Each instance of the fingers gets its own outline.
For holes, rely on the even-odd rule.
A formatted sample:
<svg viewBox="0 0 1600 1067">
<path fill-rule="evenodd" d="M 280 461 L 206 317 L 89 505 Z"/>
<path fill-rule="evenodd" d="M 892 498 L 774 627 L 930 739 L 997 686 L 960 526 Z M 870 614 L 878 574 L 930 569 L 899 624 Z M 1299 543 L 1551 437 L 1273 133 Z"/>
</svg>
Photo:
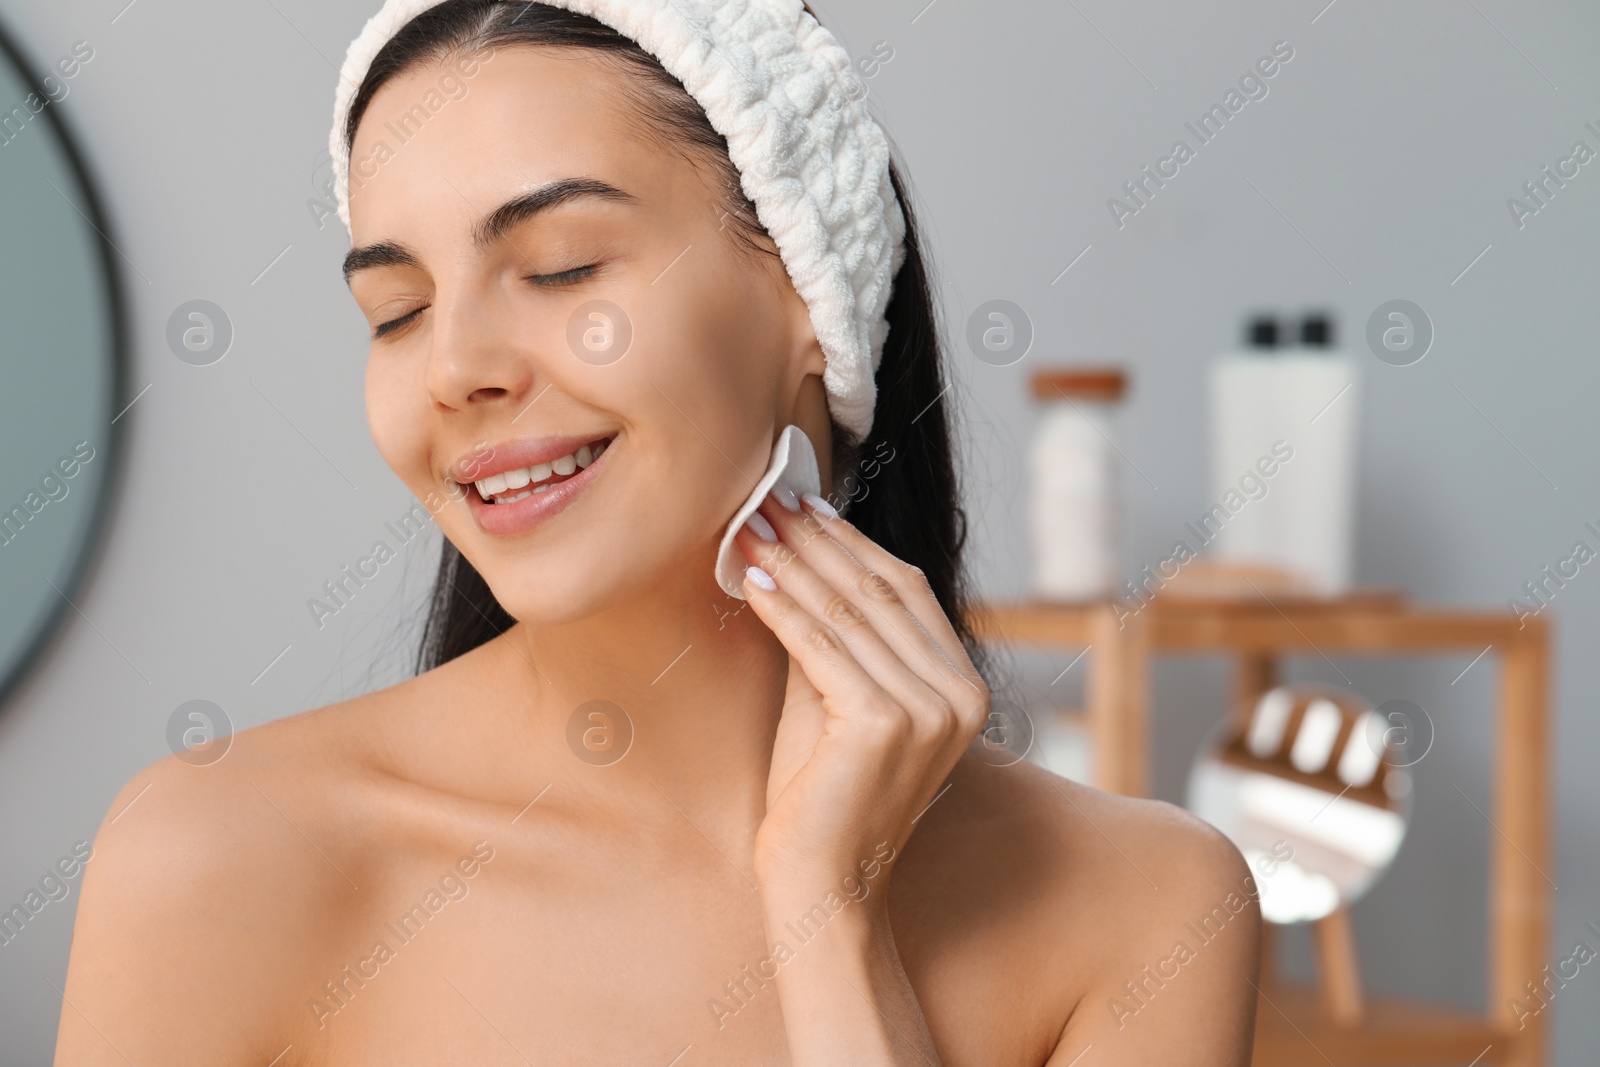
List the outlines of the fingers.
<svg viewBox="0 0 1600 1067">
<path fill-rule="evenodd" d="M 776 577 L 779 587 L 837 633 L 848 648 L 861 654 L 863 666 L 899 698 L 908 686 L 900 677 L 908 671 L 939 698 L 929 713 L 953 713 L 962 725 L 973 728 L 988 714 L 988 695 L 921 573 L 907 566 L 849 525 L 808 508 L 809 514 L 789 511 L 769 496 L 758 512 L 784 543 L 768 545 L 747 530 L 738 535 L 742 551 Z M 847 526 L 855 544 L 855 551 L 830 534 L 839 526 Z M 879 559 L 882 571 L 863 565 L 863 557 Z M 935 628 L 925 624 L 916 609 L 920 604 L 923 614 L 931 613 Z M 908 705 L 912 712 L 925 705 Z"/>
<path fill-rule="evenodd" d="M 877 636 L 928 685 L 947 697 L 950 690 L 949 674 L 956 668 L 911 612 L 895 588 L 881 576 L 865 568 L 840 545 L 827 536 L 818 522 L 800 513 L 790 512 L 770 499 L 757 511 L 783 532 L 784 546 L 758 546 L 765 551 L 753 559 L 760 564 L 778 548 L 776 564 L 780 567 L 792 566 L 786 555 L 798 555 L 814 574 L 797 574 L 795 580 L 803 587 L 816 588 L 818 597 L 837 597 L 867 618 Z"/>
<path fill-rule="evenodd" d="M 838 591 L 785 544 L 766 542 L 747 529 L 735 536 L 742 550 L 775 580 L 776 590 L 748 592 L 755 583 L 747 577 L 746 586 L 752 605 L 797 658 L 824 697 L 854 697 L 863 692 L 861 677 L 869 680 L 872 699 L 881 696 L 887 701 L 877 710 L 910 712 L 922 726 L 937 728 L 936 720 L 954 712 L 945 697 L 906 662 L 884 639 L 857 601 Z M 814 663 L 828 673 L 819 676 L 811 671 Z M 836 706 L 849 708 L 853 702 L 845 699 Z M 870 715 L 874 699 L 867 700 Z"/>
<path fill-rule="evenodd" d="M 816 508 L 821 498 L 803 500 L 807 527 L 818 528 L 867 569 L 881 576 L 899 592 L 911 613 L 962 673 L 972 680 L 977 680 L 977 673 L 971 666 L 961 642 L 954 632 L 945 613 L 920 569 L 901 560 L 868 537 L 846 519 Z"/>
<path fill-rule="evenodd" d="M 798 554 L 840 591 L 851 594 L 877 624 L 913 622 L 915 629 L 898 624 L 893 631 L 903 639 L 897 649 L 958 709 L 969 710 L 981 717 L 988 712 L 988 691 L 921 570 L 895 557 L 849 522 L 815 506 L 826 504 L 816 497 L 804 501 L 804 513 L 790 512 L 770 497 L 761 507 L 786 542 L 795 545 Z M 900 612 L 888 612 L 885 605 L 898 603 Z"/>
</svg>

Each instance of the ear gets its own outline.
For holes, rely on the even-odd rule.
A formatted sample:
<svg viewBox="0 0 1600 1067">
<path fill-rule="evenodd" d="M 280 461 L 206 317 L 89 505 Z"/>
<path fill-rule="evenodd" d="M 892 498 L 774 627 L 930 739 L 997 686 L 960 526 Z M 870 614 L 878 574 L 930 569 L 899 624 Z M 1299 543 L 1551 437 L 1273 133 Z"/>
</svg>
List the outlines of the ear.
<svg viewBox="0 0 1600 1067">
<path fill-rule="evenodd" d="M 794 383 L 798 384 L 805 376 L 814 375 L 820 380 L 826 370 L 826 357 L 820 346 L 810 315 L 808 306 L 785 274 L 786 287 L 785 312 L 789 340 L 787 346 Z"/>
<path fill-rule="evenodd" d="M 822 486 L 826 492 L 831 483 L 833 469 L 832 442 L 832 425 L 823 378 L 828 362 L 821 348 L 805 302 L 791 284 L 787 288 L 785 308 L 788 342 L 786 349 L 789 357 L 788 395 L 794 398 L 792 412 L 786 421 L 800 426 L 810 439 L 817 457 Z"/>
</svg>

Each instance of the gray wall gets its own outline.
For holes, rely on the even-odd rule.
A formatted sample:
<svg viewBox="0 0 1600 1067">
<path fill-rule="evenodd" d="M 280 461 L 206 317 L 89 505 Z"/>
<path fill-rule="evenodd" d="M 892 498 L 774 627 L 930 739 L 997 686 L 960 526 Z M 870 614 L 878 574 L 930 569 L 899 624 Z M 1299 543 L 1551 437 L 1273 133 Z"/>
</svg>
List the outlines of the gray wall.
<svg viewBox="0 0 1600 1067">
<path fill-rule="evenodd" d="M 1404 587 L 1420 601 L 1499 608 L 1600 518 L 1594 327 L 1600 162 L 1592 163 L 1520 230 L 1505 201 L 1600 123 L 1600 10 L 1589 4 L 1256 2 L 1206 9 L 1168 3 L 827 0 L 818 10 L 857 57 L 886 41 L 894 56 L 867 83 L 915 183 L 955 333 L 978 303 L 1001 296 L 1025 307 L 1037 332 L 1032 355 L 1012 368 L 987 367 L 959 349 L 980 587 L 995 597 L 1020 592 L 1028 569 L 1021 462 L 1033 418 L 1025 376 L 1039 361 L 1120 358 L 1135 368 L 1129 410 L 1130 569 L 1162 557 L 1182 523 L 1209 503 L 1202 390 L 1207 356 L 1233 343 L 1240 314 L 1257 306 L 1331 305 L 1352 335 L 1380 303 L 1400 296 L 1422 305 L 1438 328 L 1433 351 L 1414 367 L 1365 367 L 1357 578 Z M 0 900 L 10 903 L 98 823 L 122 781 L 164 753 L 167 717 L 185 700 L 215 700 L 241 729 L 401 677 L 413 606 L 426 585 L 434 547 L 415 545 L 320 632 L 304 602 L 410 504 L 370 442 L 363 417 L 364 324 L 336 274 L 347 239 L 335 220 L 320 228 L 312 217 L 338 59 L 376 5 L 365 0 L 273 0 L 261 3 L 0 0 L 6 23 L 40 63 L 86 38 L 97 52 L 60 108 L 82 138 L 127 260 L 134 352 L 129 474 L 107 546 L 69 624 L 0 720 Z M 1339 661 L 1361 693 L 1422 704 L 1439 728 L 1435 748 L 1419 767 L 1414 839 L 1356 915 L 1368 985 L 1473 1005 L 1483 998 L 1483 871 L 1491 830 L 1464 797 L 1487 808 L 1494 670 L 1486 659 L 1453 683 L 1471 656 L 1409 666 Z M 1596 631 L 1600 578 L 1587 569 L 1557 597 L 1555 673 L 1558 915 L 1548 957 L 1553 964 L 1600 914 L 1596 861 Z M 44 1063 L 51 1052 L 75 894 L 0 950 L 0 1059 Z M 1281 39 L 1295 59 L 1123 229 L 1113 224 L 1105 202 Z M 1220 663 L 1171 661 L 1157 675 L 1157 791 L 1177 800 L 1190 753 L 1220 712 L 1227 685 Z M 201 369 L 176 360 L 162 337 L 171 310 L 196 297 L 221 304 L 237 332 L 226 359 Z M 1556 1063 L 1573 1067 L 1600 1059 L 1600 978 L 1586 972 L 1554 1005 Z M 1328 663 L 1296 661 L 1295 678 L 1338 681 Z"/>
</svg>

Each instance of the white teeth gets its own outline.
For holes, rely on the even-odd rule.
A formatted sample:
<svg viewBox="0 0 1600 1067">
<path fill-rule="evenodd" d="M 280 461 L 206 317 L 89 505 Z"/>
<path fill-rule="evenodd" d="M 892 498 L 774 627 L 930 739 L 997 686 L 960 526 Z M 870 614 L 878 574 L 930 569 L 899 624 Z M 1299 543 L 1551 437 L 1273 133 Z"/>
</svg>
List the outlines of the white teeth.
<svg viewBox="0 0 1600 1067">
<path fill-rule="evenodd" d="M 528 490 L 502 499 L 497 503 L 508 503 L 550 488 L 552 483 L 546 482 L 553 474 L 565 477 L 574 474 L 576 470 L 588 467 L 598 458 L 610 441 L 604 441 L 596 445 L 584 444 L 574 453 L 548 462 L 517 470 L 503 472 L 474 482 L 483 498 L 488 500 L 509 492 Z"/>
</svg>

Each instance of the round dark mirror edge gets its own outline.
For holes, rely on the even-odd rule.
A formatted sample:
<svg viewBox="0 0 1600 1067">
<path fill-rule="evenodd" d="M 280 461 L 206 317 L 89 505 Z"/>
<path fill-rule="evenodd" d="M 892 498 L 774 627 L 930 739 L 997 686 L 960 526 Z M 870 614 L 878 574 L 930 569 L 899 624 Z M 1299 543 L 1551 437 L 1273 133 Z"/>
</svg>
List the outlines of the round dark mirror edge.
<svg viewBox="0 0 1600 1067">
<path fill-rule="evenodd" d="M 106 421 L 107 472 L 88 518 L 88 528 L 68 569 L 65 587 L 36 629 L 7 674 L 0 676 L 0 715 L 4 715 L 12 697 L 32 675 L 34 666 L 64 629 L 63 622 L 76 597 L 98 565 L 106 544 L 111 517 L 123 484 L 124 432 L 115 409 L 127 390 L 129 360 L 125 296 L 108 223 L 98 192 L 75 138 L 57 106 L 47 106 L 35 117 L 43 119 L 60 147 L 84 202 L 75 205 L 96 232 L 99 264 L 109 321 L 108 331 L 111 380 L 106 409 L 101 413 Z M 47 99 L 41 79 L 4 22 L 0 20 L 0 61 L 9 62 L 29 91 Z"/>
</svg>

